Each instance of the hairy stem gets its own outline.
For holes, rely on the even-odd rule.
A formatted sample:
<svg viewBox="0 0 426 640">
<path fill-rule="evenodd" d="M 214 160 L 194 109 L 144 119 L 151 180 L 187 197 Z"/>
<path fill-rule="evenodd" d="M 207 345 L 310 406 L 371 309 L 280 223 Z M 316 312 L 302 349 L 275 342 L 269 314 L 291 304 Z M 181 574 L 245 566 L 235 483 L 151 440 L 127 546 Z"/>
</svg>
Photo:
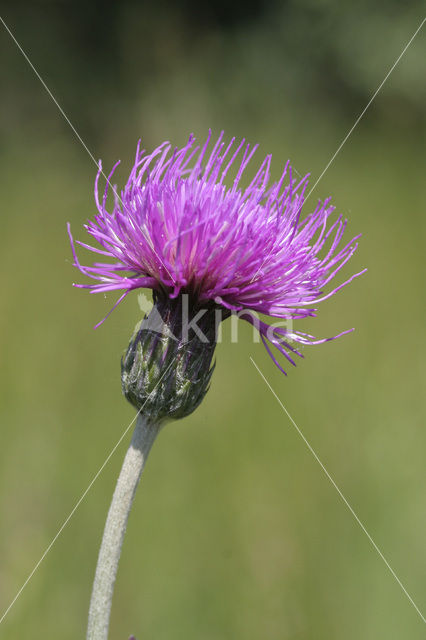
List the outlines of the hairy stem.
<svg viewBox="0 0 426 640">
<path fill-rule="evenodd" d="M 151 422 L 139 414 L 131 442 L 125 457 L 113 496 L 106 522 L 98 558 L 89 611 L 89 617 L 87 635 L 87 640 L 107 640 L 114 585 L 125 532 L 130 511 L 138 483 L 151 447 L 159 430 L 159 425 Z"/>
</svg>

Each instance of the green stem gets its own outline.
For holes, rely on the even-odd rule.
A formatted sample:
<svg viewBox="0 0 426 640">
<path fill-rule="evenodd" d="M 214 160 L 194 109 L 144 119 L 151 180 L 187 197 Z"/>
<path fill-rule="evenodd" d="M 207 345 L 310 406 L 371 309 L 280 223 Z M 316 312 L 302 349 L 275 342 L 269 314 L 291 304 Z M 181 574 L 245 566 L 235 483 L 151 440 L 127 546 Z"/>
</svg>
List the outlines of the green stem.
<svg viewBox="0 0 426 640">
<path fill-rule="evenodd" d="M 89 617 L 87 635 L 87 640 L 107 640 L 112 600 L 114 587 L 120 555 L 129 515 L 136 490 L 149 452 L 159 430 L 159 424 L 151 422 L 139 414 L 131 442 L 125 457 L 113 496 L 106 522 L 98 558 L 89 611 Z"/>
</svg>

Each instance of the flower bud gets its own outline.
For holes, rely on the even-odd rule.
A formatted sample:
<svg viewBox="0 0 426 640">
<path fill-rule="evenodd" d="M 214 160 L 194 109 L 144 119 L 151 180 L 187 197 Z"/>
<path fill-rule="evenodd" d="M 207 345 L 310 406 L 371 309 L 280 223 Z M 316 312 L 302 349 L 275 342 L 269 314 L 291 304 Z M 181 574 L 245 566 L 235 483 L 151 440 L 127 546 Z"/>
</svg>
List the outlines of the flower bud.
<svg viewBox="0 0 426 640">
<path fill-rule="evenodd" d="M 211 363 L 216 343 L 217 328 L 216 323 L 217 314 L 215 306 L 202 307 L 192 304 L 189 294 L 184 293 L 174 299 L 154 292 L 154 307 L 136 329 L 121 362 L 122 389 L 125 396 L 134 406 L 150 419 L 157 421 L 170 418 L 179 419 L 191 414 L 201 402 L 207 392 L 214 367 Z"/>
</svg>

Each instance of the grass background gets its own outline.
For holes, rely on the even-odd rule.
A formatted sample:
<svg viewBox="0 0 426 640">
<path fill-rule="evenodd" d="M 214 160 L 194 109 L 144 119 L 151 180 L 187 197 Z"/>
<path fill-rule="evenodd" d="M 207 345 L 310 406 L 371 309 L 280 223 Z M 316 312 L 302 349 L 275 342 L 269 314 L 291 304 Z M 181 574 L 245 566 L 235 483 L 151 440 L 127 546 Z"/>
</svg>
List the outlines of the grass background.
<svg viewBox="0 0 426 640">
<path fill-rule="evenodd" d="M 111 625 L 111 638 L 200 639 L 330 639 L 423 638 L 424 624 L 323 473 L 249 359 L 253 357 L 423 612 L 425 608 L 425 388 L 426 370 L 424 268 L 425 226 L 425 34 L 421 33 L 317 187 L 307 208 L 330 193 L 338 210 L 350 218 L 349 234 L 364 233 L 359 250 L 341 278 L 367 266 L 369 272 L 321 306 L 318 319 L 297 325 L 322 337 L 355 325 L 356 332 L 332 343 L 305 349 L 305 360 L 284 379 L 260 345 L 252 342 L 250 326 L 240 322 L 239 344 L 232 344 L 226 326 L 211 390 L 202 406 L 186 420 L 167 426 L 154 447 L 132 512 L 118 576 Z M 148 150 L 167 138 L 180 145 L 192 130 L 201 139 L 210 127 L 260 143 L 259 158 L 272 151 L 275 175 L 288 157 L 301 175 L 309 171 L 315 181 L 422 18 L 421 4 L 368 3 L 340 8 L 333 2 L 218 4 L 203 8 L 190 2 L 114 5 L 44 2 L 5 7 L 3 16 L 84 139 L 90 151 L 108 167 L 122 157 L 119 184 L 124 179 L 140 136 Z M 91 328 L 112 305 L 115 296 L 91 296 L 70 286 L 80 276 L 72 266 L 65 222 L 70 221 L 76 237 L 84 240 L 82 225 L 94 212 L 92 192 L 96 168 L 4 30 L 0 32 L 3 86 L 0 114 L 2 200 L 0 354 L 0 617 L 132 418 L 133 410 L 120 395 L 119 358 L 139 317 L 136 295 L 127 299 L 96 332 Z M 87 610 L 99 543 L 111 494 L 127 444 L 123 442 L 3 622 L 0 637 L 10 640 L 22 637 L 69 640 L 84 637 Z"/>
</svg>

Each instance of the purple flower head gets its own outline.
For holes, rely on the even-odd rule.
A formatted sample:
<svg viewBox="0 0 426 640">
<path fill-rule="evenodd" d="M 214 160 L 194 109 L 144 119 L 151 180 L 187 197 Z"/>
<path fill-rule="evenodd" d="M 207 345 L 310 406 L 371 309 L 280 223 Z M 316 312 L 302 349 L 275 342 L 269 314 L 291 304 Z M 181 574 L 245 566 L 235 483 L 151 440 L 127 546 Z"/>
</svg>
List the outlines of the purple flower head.
<svg viewBox="0 0 426 640">
<path fill-rule="evenodd" d="M 75 266 L 85 275 L 95 279 L 95 284 L 75 284 L 92 292 L 123 291 L 114 307 L 133 289 L 150 288 L 172 300 L 187 292 L 200 306 L 213 304 L 234 313 L 255 325 L 272 359 L 282 369 L 271 350 L 271 344 L 294 365 L 291 354 L 301 355 L 294 344 L 318 344 L 339 336 L 318 340 L 308 334 L 268 324 L 258 319 L 257 312 L 286 321 L 316 315 L 316 304 L 331 296 L 361 273 L 327 291 L 327 286 L 356 250 L 358 236 L 340 246 L 347 222 L 340 216 L 329 222 L 333 209 L 329 199 L 318 203 L 314 210 L 303 218 L 301 213 L 309 176 L 296 180 L 288 162 L 278 182 L 270 183 L 271 155 L 266 157 L 246 187 L 241 186 L 243 175 L 257 148 L 242 141 L 235 146 L 235 137 L 226 145 L 222 133 L 209 154 L 210 132 L 203 147 L 196 146 L 192 134 L 185 146 L 178 150 L 166 142 L 149 154 L 137 147 L 135 162 L 127 182 L 120 195 L 113 188 L 115 201 L 111 210 L 107 210 L 107 196 L 116 164 L 108 178 L 104 193 L 99 196 L 100 163 L 95 185 L 95 198 L 98 214 L 84 227 L 100 246 L 79 245 L 114 261 L 86 266 L 80 265 L 70 233 Z M 228 171 L 235 176 L 225 184 Z"/>
</svg>

